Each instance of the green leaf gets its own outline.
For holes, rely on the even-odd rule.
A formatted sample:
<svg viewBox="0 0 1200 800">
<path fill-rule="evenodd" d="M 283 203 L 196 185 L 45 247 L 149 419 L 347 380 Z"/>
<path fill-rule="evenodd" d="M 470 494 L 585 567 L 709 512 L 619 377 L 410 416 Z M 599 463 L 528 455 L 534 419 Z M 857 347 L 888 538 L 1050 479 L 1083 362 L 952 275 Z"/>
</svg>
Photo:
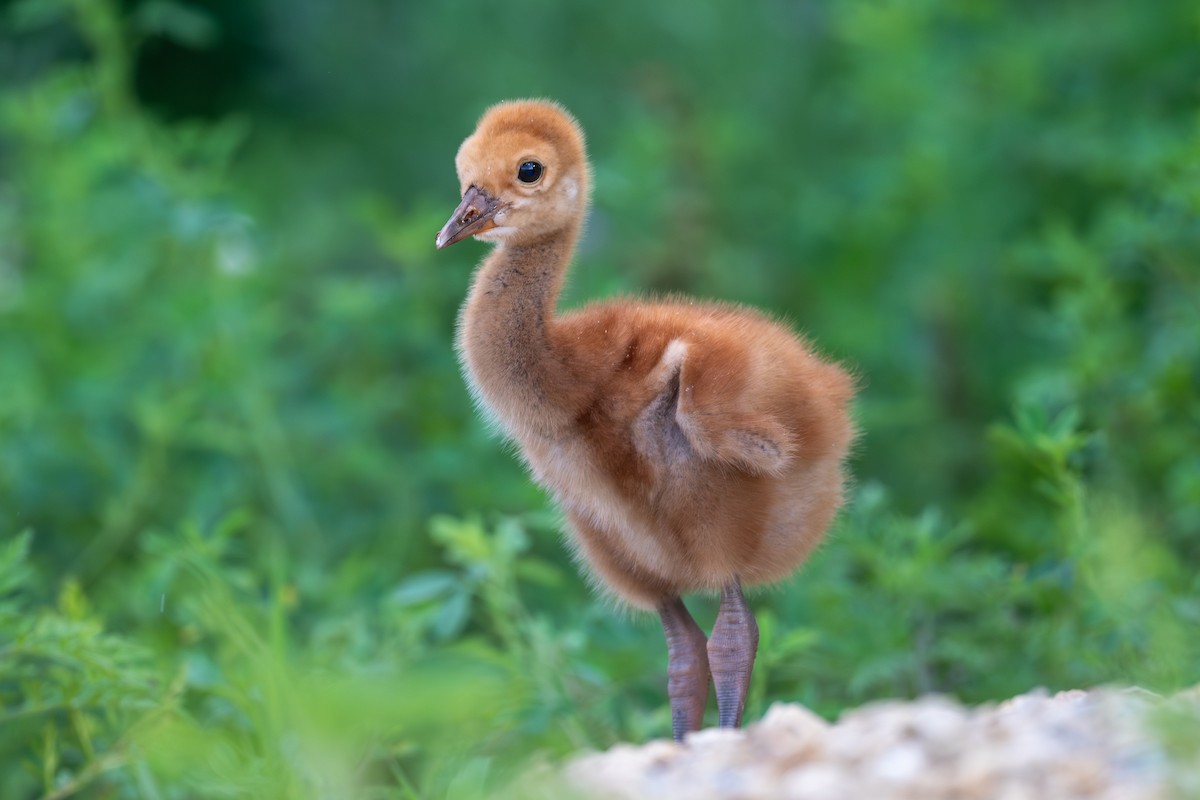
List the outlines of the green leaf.
<svg viewBox="0 0 1200 800">
<path fill-rule="evenodd" d="M 419 604 L 447 594 L 455 590 L 461 582 L 461 578 L 455 573 L 444 570 L 427 570 L 413 575 L 400 582 L 389 596 L 389 602 L 399 606 L 407 606 Z"/>
<path fill-rule="evenodd" d="M 23 589 L 32 577 L 32 570 L 28 567 L 27 559 L 33 532 L 26 530 L 4 543 L 0 543 L 0 598 Z"/>
<path fill-rule="evenodd" d="M 465 627 L 469 617 L 472 599 L 470 593 L 464 590 L 460 590 L 451 595 L 441 607 L 434 619 L 433 630 L 438 637 L 443 640 L 450 640 L 457 636 Z"/>
<path fill-rule="evenodd" d="M 522 580 L 548 588 L 553 588 L 563 585 L 564 572 L 552 563 L 541 559 L 530 557 L 525 557 L 518 561 L 515 567 L 515 573 Z"/>
</svg>

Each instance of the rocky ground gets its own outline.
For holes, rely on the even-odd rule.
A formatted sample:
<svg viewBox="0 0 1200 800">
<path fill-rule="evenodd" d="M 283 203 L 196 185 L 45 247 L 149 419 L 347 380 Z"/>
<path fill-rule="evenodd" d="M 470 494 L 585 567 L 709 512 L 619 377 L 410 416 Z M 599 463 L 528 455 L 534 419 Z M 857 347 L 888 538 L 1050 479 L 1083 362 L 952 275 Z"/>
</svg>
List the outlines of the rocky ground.
<svg viewBox="0 0 1200 800">
<path fill-rule="evenodd" d="M 586 798 L 714 799 L 879 800 L 894 798 L 933 800 L 939 798 L 1021 800 L 1025 798 L 1143 800 L 1200 796 L 1200 687 L 1167 699 L 1139 689 L 1104 689 L 1050 694 L 1039 690 L 996 705 L 968 708 L 943 697 L 872 704 L 847 713 L 833 725 L 798 705 L 774 705 L 762 720 L 740 731 L 710 729 L 693 734 L 681 745 L 666 741 L 617 746 L 608 751 L 576 757 L 566 768 L 567 781 Z"/>
</svg>

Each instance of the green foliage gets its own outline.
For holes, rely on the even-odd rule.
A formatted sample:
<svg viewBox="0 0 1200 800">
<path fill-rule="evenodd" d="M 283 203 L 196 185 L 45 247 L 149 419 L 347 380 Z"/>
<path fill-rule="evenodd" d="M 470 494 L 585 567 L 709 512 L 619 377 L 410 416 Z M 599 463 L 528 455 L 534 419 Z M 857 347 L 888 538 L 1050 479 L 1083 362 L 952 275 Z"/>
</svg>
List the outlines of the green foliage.
<svg viewBox="0 0 1200 800">
<path fill-rule="evenodd" d="M 484 105 L 506 96 L 552 94 L 577 112 L 591 136 L 597 203 L 567 301 L 622 291 L 684 291 L 753 303 L 788 317 L 862 376 L 857 488 L 837 528 L 797 578 L 755 597 L 762 638 L 748 716 L 779 700 L 801 700 L 828 714 L 874 698 L 940 690 L 977 702 L 1027 690 L 1132 681 L 1165 691 L 1198 681 L 1200 611 L 1200 169 L 1197 20 L 1189 3 L 1040 3 L 747 3 L 734 14 L 691 3 L 555 4 L 384 6 L 267 0 L 247 4 L 22 0 L 0 11 L 0 177 L 0 705 L 0 796 L 467 798 L 493 794 L 529 761 L 669 731 L 661 632 L 597 599 L 569 561 L 544 498 L 474 414 L 451 351 L 454 319 L 477 248 L 432 253 L 432 236 L 454 204 L 453 150 Z M 189 82 L 189 70 L 236 47 L 269 51 L 250 71 Z M 219 118 L 165 121 L 145 109 L 147 96 L 172 118 L 213 100 L 209 81 L 232 81 Z M 1184 753 L 1194 733 L 1175 725 L 1170 747 Z M 701 624 L 712 622 L 712 599 L 693 599 Z"/>
<path fill-rule="evenodd" d="M 22 754 L 24 764 L 13 758 L 0 780 L 0 789 L 6 797 L 23 797 L 39 786 L 46 797 L 68 796 L 110 771 L 128 765 L 132 740 L 151 722 L 169 690 L 159 684 L 156 672 L 150 668 L 147 650 L 129 641 L 104 634 L 75 582 L 65 583 L 56 608 L 36 608 L 28 597 L 33 574 L 26 561 L 30 536 L 26 532 L 0 547 L 0 751 Z"/>
</svg>

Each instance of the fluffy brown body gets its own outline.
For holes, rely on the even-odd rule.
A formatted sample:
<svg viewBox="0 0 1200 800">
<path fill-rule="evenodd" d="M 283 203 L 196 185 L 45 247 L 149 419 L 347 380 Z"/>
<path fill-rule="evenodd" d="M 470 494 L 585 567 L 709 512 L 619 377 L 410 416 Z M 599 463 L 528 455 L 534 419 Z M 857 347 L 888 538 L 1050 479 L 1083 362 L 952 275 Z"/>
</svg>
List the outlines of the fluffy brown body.
<svg viewBox="0 0 1200 800">
<path fill-rule="evenodd" d="M 843 464 L 854 433 L 848 409 L 854 386 L 843 368 L 822 360 L 788 328 L 749 308 L 674 298 L 659 302 L 620 298 L 559 315 L 555 307 L 587 208 L 590 178 L 581 131 L 571 117 L 554 104 L 524 101 L 491 108 L 459 151 L 456 164 L 465 199 L 438 237 L 439 248 L 472 235 L 497 244 L 478 269 L 460 319 L 458 345 L 467 378 L 480 404 L 518 445 L 536 480 L 549 489 L 565 511 L 578 552 L 603 585 L 634 606 L 660 609 L 684 592 L 711 590 L 780 580 L 795 570 L 819 541 L 843 500 Z M 518 167 L 528 161 L 543 167 L 531 186 L 518 178 Z"/>
</svg>

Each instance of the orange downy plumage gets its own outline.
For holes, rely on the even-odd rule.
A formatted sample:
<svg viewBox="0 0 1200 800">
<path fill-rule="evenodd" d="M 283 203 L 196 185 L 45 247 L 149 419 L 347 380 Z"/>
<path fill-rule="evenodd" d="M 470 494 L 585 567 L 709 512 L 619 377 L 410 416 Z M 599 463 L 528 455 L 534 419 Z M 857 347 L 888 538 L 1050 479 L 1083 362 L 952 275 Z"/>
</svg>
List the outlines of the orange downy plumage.
<svg viewBox="0 0 1200 800">
<path fill-rule="evenodd" d="M 843 500 L 844 462 L 855 432 L 848 411 L 854 384 L 845 370 L 816 356 L 809 345 L 781 324 L 747 307 L 677 298 L 661 302 L 616 298 L 559 315 L 555 306 L 587 209 L 591 181 L 582 134 L 575 120 L 555 103 L 516 100 L 490 108 L 455 158 L 464 200 L 438 236 L 439 248 L 471 236 L 497 245 L 479 266 L 461 315 L 457 344 L 467 379 L 479 404 L 517 444 L 535 479 L 549 489 L 566 514 L 580 559 L 602 585 L 635 607 L 658 609 L 671 636 L 667 609 L 682 593 L 724 589 L 780 580 L 795 570 L 820 540 Z M 676 714 L 676 737 L 699 725 L 694 708 L 688 708 L 685 722 Z M 748 648 L 749 633 L 738 635 L 736 647 Z M 690 704 L 701 691 L 692 686 Z"/>
</svg>

